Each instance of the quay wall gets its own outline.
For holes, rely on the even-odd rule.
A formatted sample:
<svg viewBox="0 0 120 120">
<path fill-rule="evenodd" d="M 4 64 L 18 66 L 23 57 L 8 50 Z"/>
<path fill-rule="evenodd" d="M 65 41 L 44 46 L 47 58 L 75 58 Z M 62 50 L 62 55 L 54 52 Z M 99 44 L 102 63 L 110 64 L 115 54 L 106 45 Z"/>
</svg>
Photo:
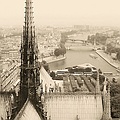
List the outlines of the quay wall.
<svg viewBox="0 0 120 120">
<path fill-rule="evenodd" d="M 55 58 L 57 57 L 53 56 L 55 57 L 52 56 L 51 57 L 47 57 L 43 59 L 44 60 L 48 63 L 51 63 L 63 60 L 67 59 L 66 58 L 66 56 L 62 57 Z M 42 59 L 39 59 L 40 63 L 42 61 Z"/>
<path fill-rule="evenodd" d="M 63 56 L 65 57 L 53 59 L 47 62 L 50 63 L 56 62 L 59 61 L 67 59 L 66 58 L 66 56 Z"/>
<path fill-rule="evenodd" d="M 115 63 L 111 63 L 111 61 L 107 58 L 102 55 L 103 54 L 98 51 L 95 52 L 102 58 L 109 64 L 113 67 L 117 69 L 118 69 L 118 65 L 113 64 Z"/>
</svg>

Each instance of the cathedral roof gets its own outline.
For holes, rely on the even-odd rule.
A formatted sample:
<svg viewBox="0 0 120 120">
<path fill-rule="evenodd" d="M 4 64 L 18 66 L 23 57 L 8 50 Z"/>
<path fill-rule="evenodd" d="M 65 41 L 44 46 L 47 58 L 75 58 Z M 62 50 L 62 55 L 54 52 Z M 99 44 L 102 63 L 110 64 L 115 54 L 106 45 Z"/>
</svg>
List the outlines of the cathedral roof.
<svg viewBox="0 0 120 120">
<path fill-rule="evenodd" d="M 17 115 L 14 120 L 42 120 L 36 110 L 33 105 L 29 100 L 30 99 L 28 99 L 25 104 L 24 104 L 22 108 Z"/>
<path fill-rule="evenodd" d="M 49 92 L 49 87 L 51 86 L 49 85 L 54 86 L 54 82 L 50 76 L 44 68 L 45 67 L 41 66 L 40 73 L 40 80 L 42 81 L 43 87 L 43 92 L 45 92 L 45 84 L 47 87 L 47 92 Z"/>
</svg>

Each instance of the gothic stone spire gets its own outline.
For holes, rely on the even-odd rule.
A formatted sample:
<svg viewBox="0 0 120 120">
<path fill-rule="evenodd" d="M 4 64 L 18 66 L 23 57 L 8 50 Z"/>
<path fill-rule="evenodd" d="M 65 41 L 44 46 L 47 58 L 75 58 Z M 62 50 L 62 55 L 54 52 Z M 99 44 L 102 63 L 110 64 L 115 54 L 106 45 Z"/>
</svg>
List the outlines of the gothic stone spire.
<svg viewBox="0 0 120 120">
<path fill-rule="evenodd" d="M 32 0 L 26 0 L 25 15 L 25 23 L 23 27 L 23 35 L 21 43 L 21 63 L 20 80 L 20 93 L 21 105 L 22 103 L 23 105 L 27 98 L 31 98 L 30 99 L 35 101 L 36 95 L 36 90 L 38 86 L 39 82 L 39 72 L 38 55 L 38 47 L 35 41 L 35 29 L 33 19 L 33 13 Z"/>
</svg>

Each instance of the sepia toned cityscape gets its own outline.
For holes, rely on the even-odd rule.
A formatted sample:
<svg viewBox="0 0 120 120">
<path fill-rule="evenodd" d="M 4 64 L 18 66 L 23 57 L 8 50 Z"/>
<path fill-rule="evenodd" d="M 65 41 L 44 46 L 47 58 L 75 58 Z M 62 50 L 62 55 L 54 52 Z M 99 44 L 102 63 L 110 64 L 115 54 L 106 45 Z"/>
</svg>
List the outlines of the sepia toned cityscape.
<svg viewBox="0 0 120 120">
<path fill-rule="evenodd" d="M 0 36 L 0 113 L 0 120 L 74 120 L 120 120 L 120 13 L 119 0 L 113 1 L 103 0 L 99 1 L 93 0 L 90 1 L 86 0 L 64 0 L 59 1 L 53 0 L 49 1 L 37 0 L 25 0 L 19 1 L 15 0 L 9 1 L 5 0 L 1 0 L 0 11 L 1 11 Z"/>
</svg>

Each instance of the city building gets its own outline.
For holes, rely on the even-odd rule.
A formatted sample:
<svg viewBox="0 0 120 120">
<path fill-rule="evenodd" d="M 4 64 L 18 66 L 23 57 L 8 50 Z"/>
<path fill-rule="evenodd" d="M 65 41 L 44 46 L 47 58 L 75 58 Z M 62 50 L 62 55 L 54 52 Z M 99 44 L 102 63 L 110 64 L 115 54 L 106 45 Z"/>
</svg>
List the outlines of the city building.
<svg viewBox="0 0 120 120">
<path fill-rule="evenodd" d="M 85 31 L 89 31 L 89 25 L 74 25 L 74 29 L 76 30 Z"/>
<path fill-rule="evenodd" d="M 13 60 L 20 60 L 20 54 L 18 50 L 19 49 L 3 49 L 2 51 L 1 49 L 2 59 L 5 60 L 7 58 L 9 58 Z"/>
<path fill-rule="evenodd" d="M 1 73 L 0 74 L 1 88 L 2 91 L 11 91 L 16 85 L 16 83 L 19 79 L 19 75 L 20 71 L 19 64 L 15 61 L 10 61 L 6 60 L 8 61 L 4 61 L 2 67 L 3 68 Z"/>
<path fill-rule="evenodd" d="M 18 60 L 19 62 L 20 58 L 20 51 L 19 53 L 20 47 L 20 43 L 21 39 L 18 35 L 17 37 L 15 36 L 11 37 L 9 37 L 2 39 L 1 44 L 1 56 L 2 60 L 4 60 L 8 58 L 14 60 Z"/>
</svg>

